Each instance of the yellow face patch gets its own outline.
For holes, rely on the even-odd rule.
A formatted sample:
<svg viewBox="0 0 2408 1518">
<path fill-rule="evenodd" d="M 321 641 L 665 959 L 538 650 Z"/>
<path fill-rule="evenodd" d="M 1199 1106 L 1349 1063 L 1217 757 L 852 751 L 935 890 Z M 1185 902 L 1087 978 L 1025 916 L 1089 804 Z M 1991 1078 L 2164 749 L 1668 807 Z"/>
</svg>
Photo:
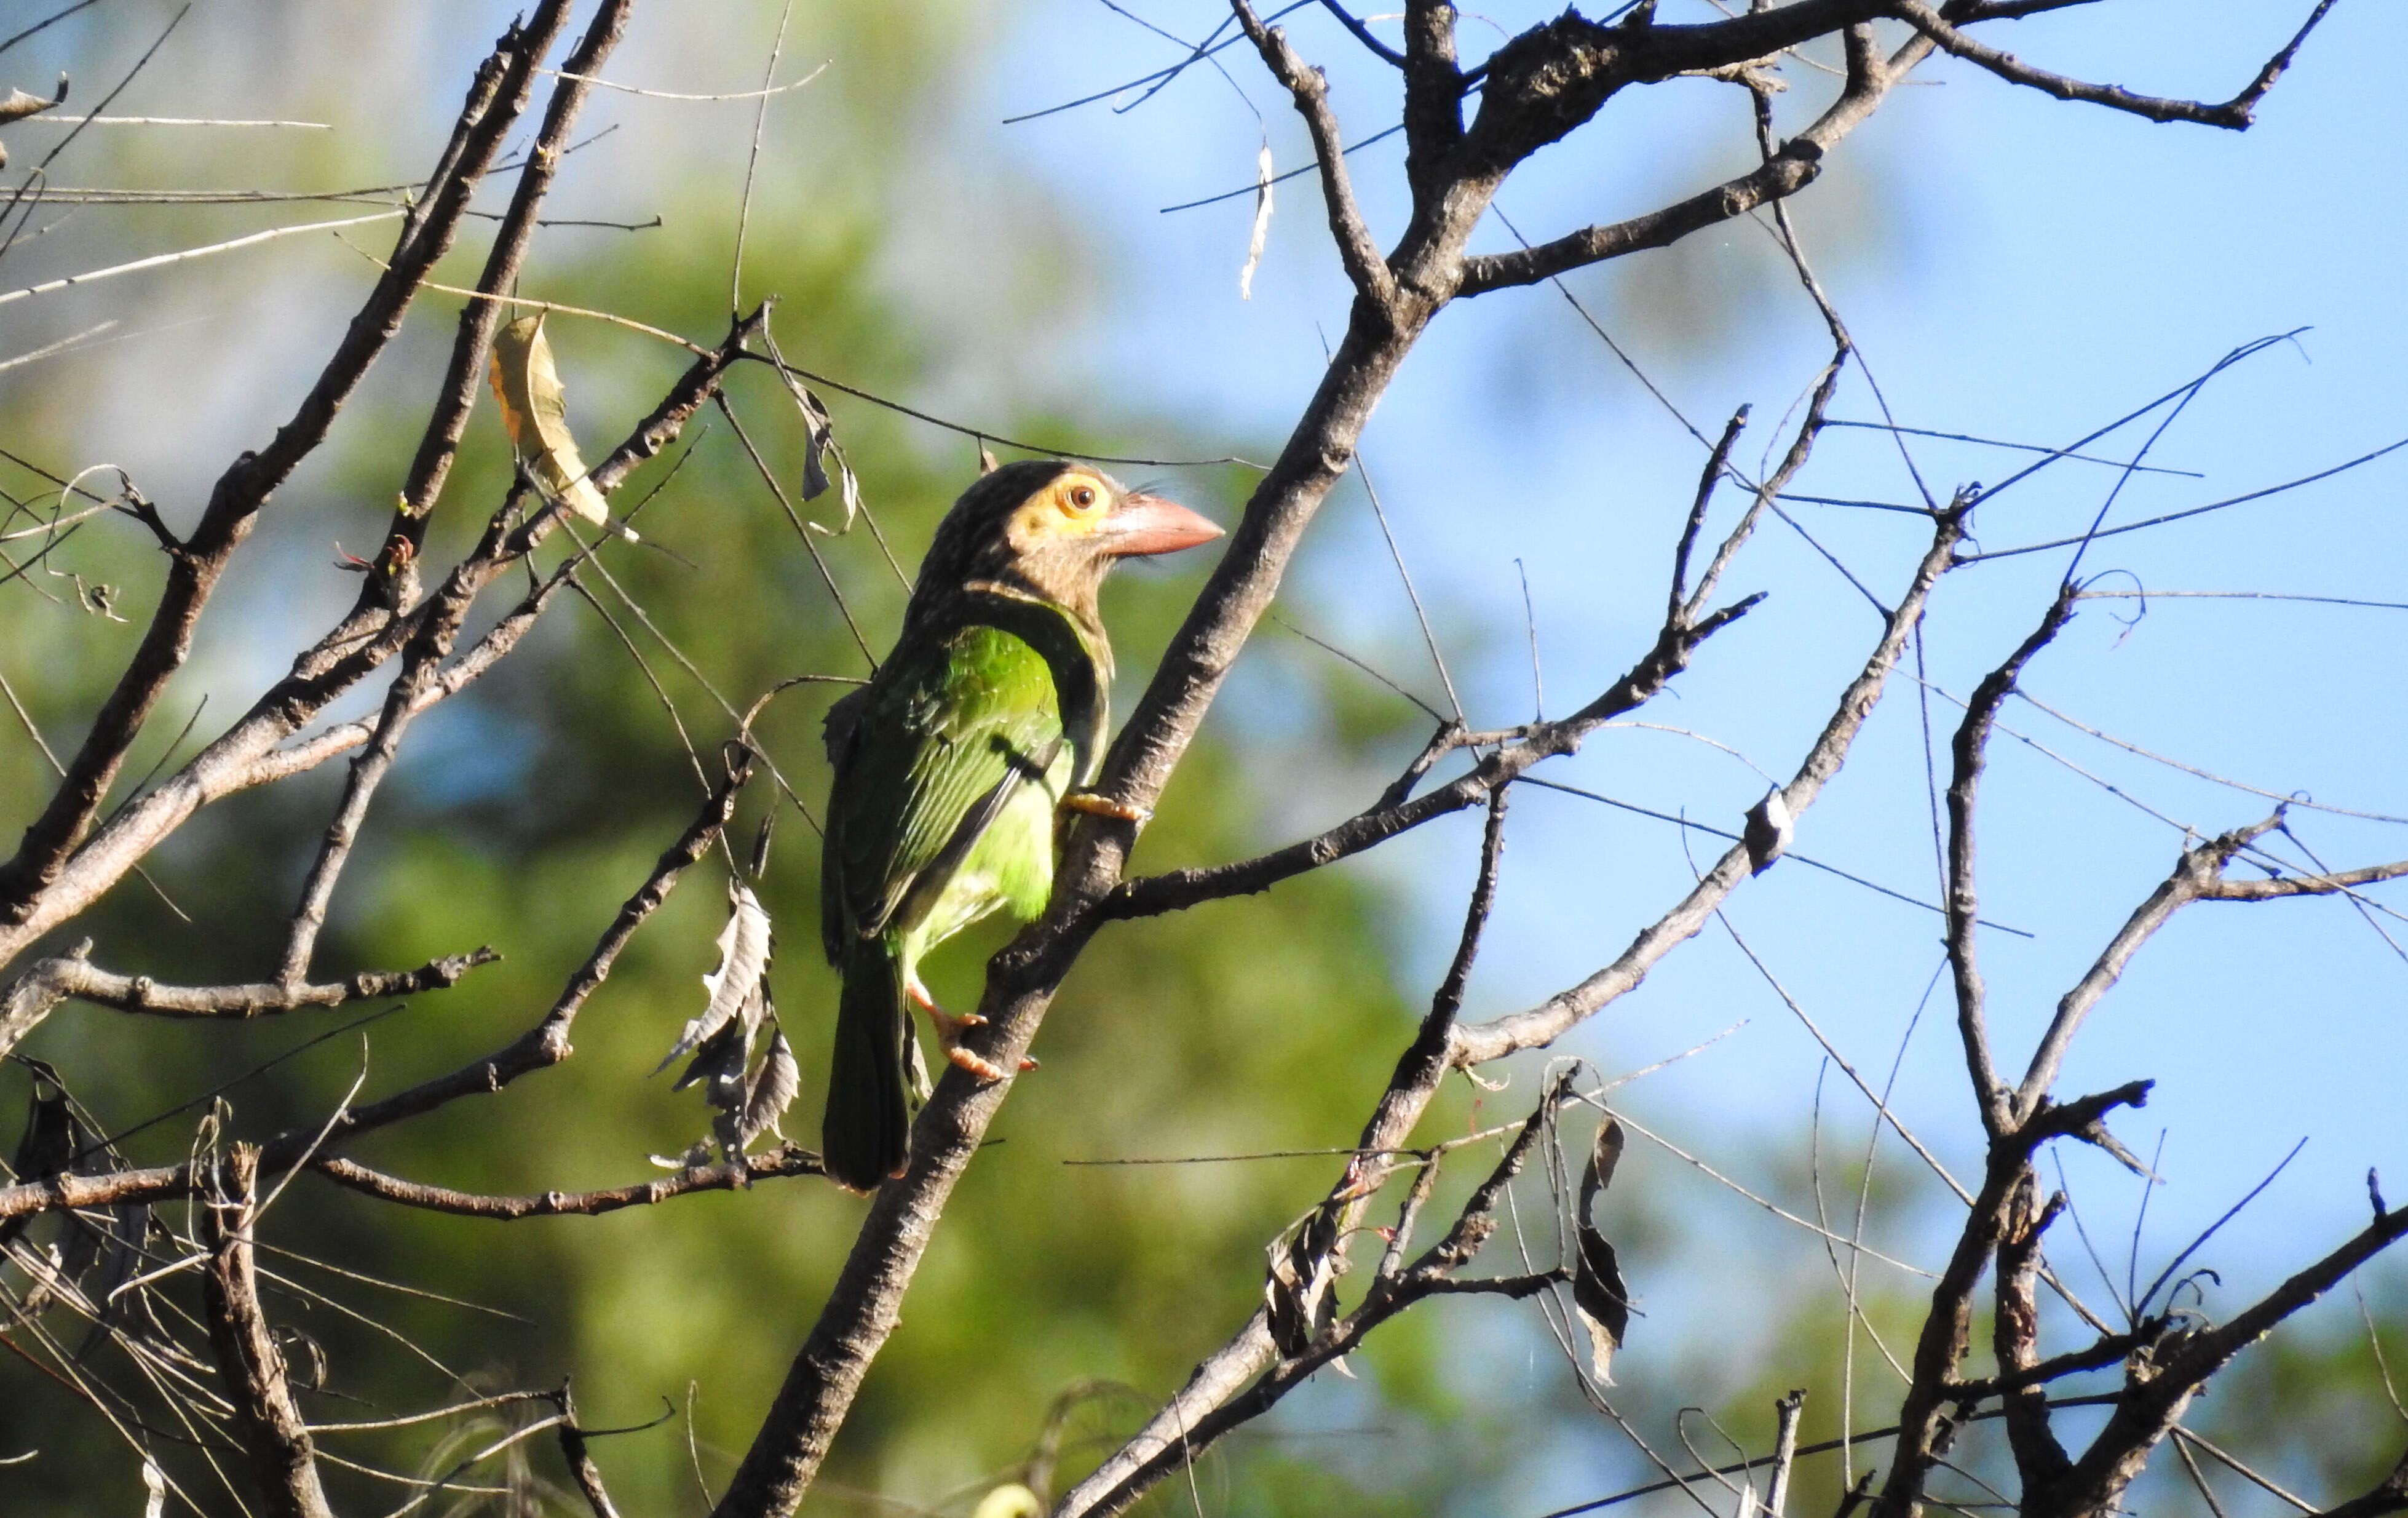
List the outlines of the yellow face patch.
<svg viewBox="0 0 2408 1518">
<path fill-rule="evenodd" d="M 1050 539 L 1083 536 L 1094 532 L 1108 514 L 1113 493 L 1108 482 L 1094 472 L 1074 469 L 1064 472 L 1014 512 L 1009 526 L 1009 539 L 1017 549 Z"/>
</svg>

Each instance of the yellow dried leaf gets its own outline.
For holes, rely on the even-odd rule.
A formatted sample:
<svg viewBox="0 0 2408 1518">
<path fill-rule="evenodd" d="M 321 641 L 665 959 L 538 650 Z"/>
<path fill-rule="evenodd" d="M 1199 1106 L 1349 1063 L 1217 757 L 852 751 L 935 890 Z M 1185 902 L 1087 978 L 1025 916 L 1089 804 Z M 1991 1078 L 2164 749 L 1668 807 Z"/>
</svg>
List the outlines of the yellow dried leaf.
<svg viewBox="0 0 2408 1518">
<path fill-rule="evenodd" d="M 522 467 L 546 498 L 591 523 L 607 526 L 609 518 L 603 496 L 593 484 L 566 419 L 565 395 L 543 328 L 543 314 L 539 313 L 508 323 L 494 337 L 489 369 L 490 384 L 501 407 L 505 425 Z M 621 528 L 631 539 L 637 535 Z"/>
</svg>

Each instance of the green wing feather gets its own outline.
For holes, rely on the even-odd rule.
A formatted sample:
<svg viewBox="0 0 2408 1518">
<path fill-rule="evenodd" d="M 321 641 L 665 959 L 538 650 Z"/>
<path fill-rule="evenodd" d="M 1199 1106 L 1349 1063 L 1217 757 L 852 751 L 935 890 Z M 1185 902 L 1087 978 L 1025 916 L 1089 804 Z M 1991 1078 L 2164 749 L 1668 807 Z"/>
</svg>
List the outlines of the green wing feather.
<svg viewBox="0 0 2408 1518">
<path fill-rule="evenodd" d="M 824 857 L 824 927 L 831 960 L 841 958 L 845 938 L 878 935 L 923 912 L 987 818 L 980 817 L 1014 786 L 1039 778 L 1050 768 L 1064 738 L 1053 672 L 1028 643 L 992 626 L 968 625 L 911 648 L 898 649 L 854 713 L 832 790 Z"/>
</svg>

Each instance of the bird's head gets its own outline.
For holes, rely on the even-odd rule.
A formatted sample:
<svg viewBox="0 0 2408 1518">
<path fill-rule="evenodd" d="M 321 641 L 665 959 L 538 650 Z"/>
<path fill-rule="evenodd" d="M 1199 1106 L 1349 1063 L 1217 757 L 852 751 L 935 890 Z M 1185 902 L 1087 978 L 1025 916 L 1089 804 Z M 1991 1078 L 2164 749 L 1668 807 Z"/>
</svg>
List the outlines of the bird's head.
<svg viewBox="0 0 2408 1518">
<path fill-rule="evenodd" d="M 915 600 L 972 583 L 988 580 L 1061 605 L 1094 626 L 1097 589 L 1110 568 L 1121 558 L 1163 554 L 1199 544 L 1222 535 L 1222 528 L 1191 510 L 1163 499 L 1127 489 L 1099 470 L 1063 460 L 1030 460 L 1003 465 L 984 473 L 958 500 L 939 527 L 921 571 Z"/>
</svg>

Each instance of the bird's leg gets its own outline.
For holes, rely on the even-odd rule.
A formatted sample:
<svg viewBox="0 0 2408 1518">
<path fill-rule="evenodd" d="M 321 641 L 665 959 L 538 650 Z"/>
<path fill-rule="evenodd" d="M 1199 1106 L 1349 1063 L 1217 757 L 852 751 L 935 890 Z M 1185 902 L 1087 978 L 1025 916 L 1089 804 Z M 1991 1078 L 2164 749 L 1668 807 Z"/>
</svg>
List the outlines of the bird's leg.
<svg viewBox="0 0 2408 1518">
<path fill-rule="evenodd" d="M 1093 791 L 1074 791 L 1065 797 L 1059 805 L 1067 810 L 1129 823 L 1141 824 L 1151 821 L 1154 814 L 1150 809 L 1119 802 Z"/>
<path fill-rule="evenodd" d="M 965 1031 L 984 1024 L 988 1019 L 975 1012 L 956 1016 L 939 1005 L 914 973 L 906 976 L 905 989 L 907 996 L 928 1015 L 947 1060 L 984 1081 L 996 1082 L 1005 1078 L 1002 1069 L 963 1046 L 962 1039 Z M 1036 1060 L 1023 1056 L 1018 1064 L 1023 1072 L 1039 1067 Z"/>
</svg>

